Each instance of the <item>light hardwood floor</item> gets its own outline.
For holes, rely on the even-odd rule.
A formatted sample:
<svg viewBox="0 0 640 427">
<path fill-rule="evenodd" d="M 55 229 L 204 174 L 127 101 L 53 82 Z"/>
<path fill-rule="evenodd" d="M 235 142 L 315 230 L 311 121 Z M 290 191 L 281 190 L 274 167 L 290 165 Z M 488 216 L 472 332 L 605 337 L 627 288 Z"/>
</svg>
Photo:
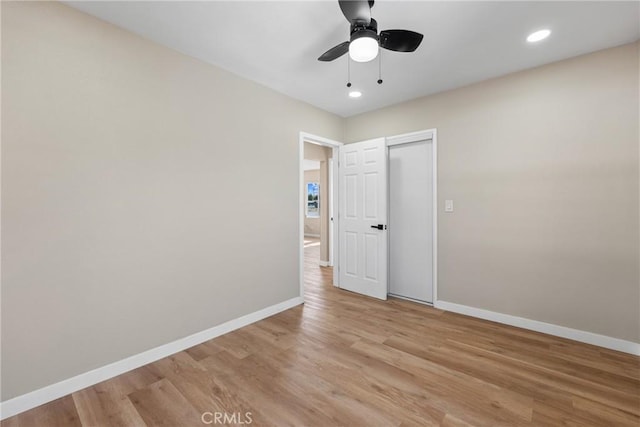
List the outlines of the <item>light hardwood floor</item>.
<svg viewBox="0 0 640 427">
<path fill-rule="evenodd" d="M 247 424 L 249 414 L 253 425 L 292 426 L 531 426 L 640 426 L 640 358 L 630 355 L 442 311 L 395 299 L 383 303 L 331 287 L 332 269 L 318 267 L 318 244 L 309 240 L 305 258 L 306 304 L 298 307 L 4 421 L 2 427 L 72 425 L 95 426 L 203 426 L 202 413 L 224 412 Z M 213 421 L 213 415 L 206 415 L 204 421 Z"/>
</svg>

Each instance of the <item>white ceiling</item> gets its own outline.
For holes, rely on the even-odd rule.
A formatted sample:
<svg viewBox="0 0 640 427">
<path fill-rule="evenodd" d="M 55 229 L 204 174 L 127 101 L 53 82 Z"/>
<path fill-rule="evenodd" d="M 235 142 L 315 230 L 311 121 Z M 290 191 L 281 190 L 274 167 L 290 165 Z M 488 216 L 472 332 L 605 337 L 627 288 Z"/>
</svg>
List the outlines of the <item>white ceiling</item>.
<svg viewBox="0 0 640 427">
<path fill-rule="evenodd" d="M 351 79 L 354 88 L 364 92 L 360 99 L 352 99 L 347 96 L 347 55 L 327 64 L 316 60 L 324 51 L 348 38 L 349 27 L 336 1 L 228 1 L 196 2 L 174 1 L 156 2 L 100 1 L 66 2 L 71 6 L 184 53 L 216 65 L 293 97 L 345 117 L 415 98 L 570 57 L 634 41 L 640 39 L 640 2 L 411 2 L 377 0 L 371 14 L 378 21 L 379 30 L 401 28 L 421 32 L 425 36 L 422 44 L 414 54 L 382 51 L 382 85 L 377 85 L 378 61 L 362 64 L 352 62 Z M 552 29 L 552 37 L 535 45 L 527 44 L 525 38 L 530 32 L 543 28 Z"/>
</svg>

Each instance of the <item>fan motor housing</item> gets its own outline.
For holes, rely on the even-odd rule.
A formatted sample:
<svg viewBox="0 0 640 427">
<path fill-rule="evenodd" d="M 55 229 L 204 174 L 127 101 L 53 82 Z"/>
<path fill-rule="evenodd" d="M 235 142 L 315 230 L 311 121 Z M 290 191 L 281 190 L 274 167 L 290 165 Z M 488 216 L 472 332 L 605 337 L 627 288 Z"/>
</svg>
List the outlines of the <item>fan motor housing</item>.
<svg viewBox="0 0 640 427">
<path fill-rule="evenodd" d="M 350 41 L 353 41 L 359 38 L 364 37 L 369 37 L 378 40 L 377 29 L 377 22 L 375 19 L 371 19 L 370 24 L 365 26 L 360 26 L 352 24 L 350 33 L 351 35 Z"/>
</svg>

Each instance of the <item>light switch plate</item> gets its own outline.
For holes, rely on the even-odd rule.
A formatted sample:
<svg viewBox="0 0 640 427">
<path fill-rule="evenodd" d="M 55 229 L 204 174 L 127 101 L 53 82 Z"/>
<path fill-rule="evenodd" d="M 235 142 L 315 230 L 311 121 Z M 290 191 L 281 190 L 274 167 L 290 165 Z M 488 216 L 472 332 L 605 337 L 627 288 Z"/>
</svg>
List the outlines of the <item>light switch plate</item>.
<svg viewBox="0 0 640 427">
<path fill-rule="evenodd" d="M 453 212 L 454 210 L 453 200 L 445 200 L 445 212 Z"/>
</svg>

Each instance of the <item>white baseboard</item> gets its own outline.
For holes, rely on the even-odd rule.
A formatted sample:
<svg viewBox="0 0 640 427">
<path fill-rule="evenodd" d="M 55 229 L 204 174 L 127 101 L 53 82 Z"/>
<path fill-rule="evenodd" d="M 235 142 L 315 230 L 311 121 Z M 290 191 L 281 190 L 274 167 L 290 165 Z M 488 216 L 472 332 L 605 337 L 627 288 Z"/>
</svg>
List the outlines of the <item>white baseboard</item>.
<svg viewBox="0 0 640 427">
<path fill-rule="evenodd" d="M 472 307 L 444 301 L 436 301 L 434 305 L 436 308 L 500 323 L 577 341 L 631 354 L 636 355 L 640 355 L 640 343 L 633 342 L 598 334 L 543 322 L 500 313 Z"/>
<path fill-rule="evenodd" d="M 296 297 L 221 324 L 211 328 L 160 346 L 93 370 L 0 403 L 0 420 L 5 419 L 72 393 L 166 357 L 222 335 L 268 317 L 303 303 L 303 298 Z"/>
<path fill-rule="evenodd" d="M 304 236 L 305 237 L 320 238 L 320 235 L 318 234 L 311 234 L 305 233 Z"/>
<path fill-rule="evenodd" d="M 327 261 L 320 260 L 319 263 L 319 264 L 321 267 L 325 267 L 329 266 L 329 262 Z"/>
</svg>

